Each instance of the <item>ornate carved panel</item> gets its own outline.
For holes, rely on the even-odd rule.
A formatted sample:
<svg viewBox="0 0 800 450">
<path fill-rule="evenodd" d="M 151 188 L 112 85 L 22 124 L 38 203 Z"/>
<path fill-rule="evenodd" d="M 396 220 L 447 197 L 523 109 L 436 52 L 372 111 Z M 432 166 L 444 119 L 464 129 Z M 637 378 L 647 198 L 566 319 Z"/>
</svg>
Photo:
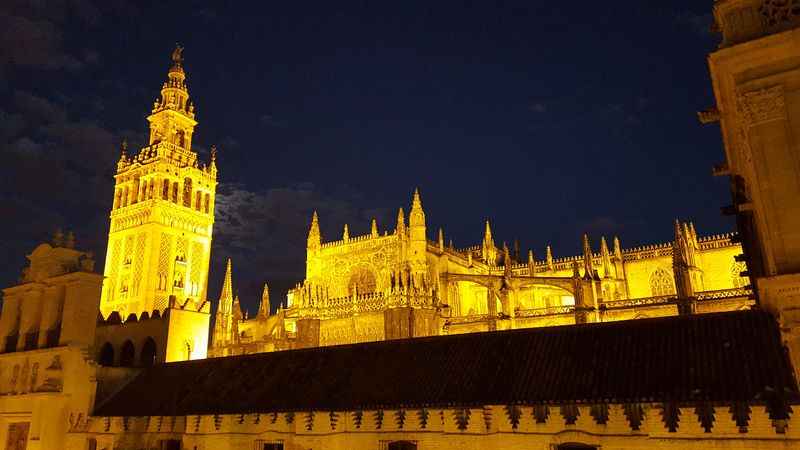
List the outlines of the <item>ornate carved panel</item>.
<svg viewBox="0 0 800 450">
<path fill-rule="evenodd" d="M 759 8 L 759 12 L 764 20 L 765 25 L 769 28 L 780 28 L 798 21 L 800 18 L 800 0 L 764 0 Z"/>
<path fill-rule="evenodd" d="M 190 259 L 191 265 L 190 271 L 191 295 L 198 296 L 201 290 L 202 277 L 203 247 L 201 243 L 197 242 L 193 242 L 191 248 L 191 255 Z"/>
<path fill-rule="evenodd" d="M 738 103 L 739 111 L 747 124 L 751 126 L 770 121 L 783 119 L 786 115 L 785 106 L 785 101 L 783 88 L 781 85 L 740 94 L 738 98 Z"/>
<path fill-rule="evenodd" d="M 29 428 L 30 428 L 30 422 L 17 422 L 15 423 L 10 423 L 8 426 L 7 436 L 5 448 L 7 450 L 25 450 L 27 445 Z"/>
<path fill-rule="evenodd" d="M 140 290 L 140 285 L 143 278 L 144 260 L 147 233 L 139 233 L 136 238 L 136 245 L 133 258 L 133 263 L 132 294 L 133 297 L 138 297 Z"/>
</svg>

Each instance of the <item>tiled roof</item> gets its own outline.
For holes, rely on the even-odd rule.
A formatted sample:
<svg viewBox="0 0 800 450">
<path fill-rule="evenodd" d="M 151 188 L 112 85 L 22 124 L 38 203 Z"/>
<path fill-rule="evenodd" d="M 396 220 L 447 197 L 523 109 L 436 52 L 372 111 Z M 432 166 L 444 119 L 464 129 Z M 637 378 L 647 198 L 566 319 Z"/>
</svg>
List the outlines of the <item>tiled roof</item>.
<svg viewBox="0 0 800 450">
<path fill-rule="evenodd" d="M 583 402 L 685 402 L 709 401 L 729 404 L 734 401 L 760 402 L 776 391 L 794 402 L 798 399 L 796 382 L 774 318 L 761 310 L 735 312 L 434 337 L 277 352 L 165 364 L 146 369 L 95 411 L 96 416 L 146 416 L 317 410 L 392 409 L 396 408 Z"/>
</svg>

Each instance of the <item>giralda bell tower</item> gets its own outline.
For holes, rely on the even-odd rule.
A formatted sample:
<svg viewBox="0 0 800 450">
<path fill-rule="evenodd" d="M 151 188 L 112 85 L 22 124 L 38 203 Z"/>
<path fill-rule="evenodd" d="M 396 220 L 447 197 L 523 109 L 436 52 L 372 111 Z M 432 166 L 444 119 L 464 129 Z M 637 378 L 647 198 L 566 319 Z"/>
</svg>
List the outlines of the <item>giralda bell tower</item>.
<svg viewBox="0 0 800 450">
<path fill-rule="evenodd" d="M 205 308 L 217 171 L 213 147 L 210 161 L 207 165 L 199 161 L 197 153 L 192 150 L 193 131 L 196 125 L 194 104 L 189 99 L 181 47 L 177 47 L 172 54 L 172 63 L 166 80 L 147 120 L 150 126 L 149 143 L 136 154 L 129 154 L 125 142 L 117 166 L 115 187 L 100 309 L 105 317 L 118 310 L 124 319 L 127 315 L 166 309 L 171 304 L 186 305 L 195 310 Z"/>
</svg>

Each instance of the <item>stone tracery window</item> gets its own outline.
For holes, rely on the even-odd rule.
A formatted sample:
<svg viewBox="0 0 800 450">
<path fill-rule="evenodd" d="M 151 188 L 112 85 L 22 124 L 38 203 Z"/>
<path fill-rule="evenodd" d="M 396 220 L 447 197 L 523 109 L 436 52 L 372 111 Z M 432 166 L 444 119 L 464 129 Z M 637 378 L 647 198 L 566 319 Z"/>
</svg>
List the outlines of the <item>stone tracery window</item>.
<svg viewBox="0 0 800 450">
<path fill-rule="evenodd" d="M 740 273 L 747 270 L 746 264 L 742 262 L 735 261 L 731 267 L 731 277 L 732 283 L 734 288 L 742 288 L 746 287 L 750 285 L 750 281 L 748 277 L 742 277 Z"/>
<path fill-rule="evenodd" d="M 658 268 L 650 275 L 650 280 L 651 296 L 663 296 L 676 294 L 675 288 L 672 274 L 662 268 Z"/>
<path fill-rule="evenodd" d="M 359 267 L 352 270 L 348 285 L 348 294 L 352 295 L 355 293 L 362 294 L 375 292 L 376 288 L 376 278 L 372 271 L 366 267 Z"/>
</svg>

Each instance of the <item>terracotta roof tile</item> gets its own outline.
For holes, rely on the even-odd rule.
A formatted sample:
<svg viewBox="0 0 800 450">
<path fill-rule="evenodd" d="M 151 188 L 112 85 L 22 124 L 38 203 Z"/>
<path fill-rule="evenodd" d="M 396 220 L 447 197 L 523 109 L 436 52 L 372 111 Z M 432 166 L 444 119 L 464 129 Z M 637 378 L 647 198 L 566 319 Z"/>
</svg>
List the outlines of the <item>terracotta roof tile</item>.
<svg viewBox="0 0 800 450">
<path fill-rule="evenodd" d="M 118 393 L 97 408 L 96 416 L 143 416 L 317 410 L 343 410 L 525 403 L 611 402 L 616 403 L 657 401 L 688 402 L 708 401 L 721 403 L 762 401 L 767 392 L 781 392 L 794 402 L 798 398 L 796 382 L 774 318 L 761 310 L 736 312 L 434 337 L 277 352 L 165 364 L 145 369 Z"/>
</svg>

